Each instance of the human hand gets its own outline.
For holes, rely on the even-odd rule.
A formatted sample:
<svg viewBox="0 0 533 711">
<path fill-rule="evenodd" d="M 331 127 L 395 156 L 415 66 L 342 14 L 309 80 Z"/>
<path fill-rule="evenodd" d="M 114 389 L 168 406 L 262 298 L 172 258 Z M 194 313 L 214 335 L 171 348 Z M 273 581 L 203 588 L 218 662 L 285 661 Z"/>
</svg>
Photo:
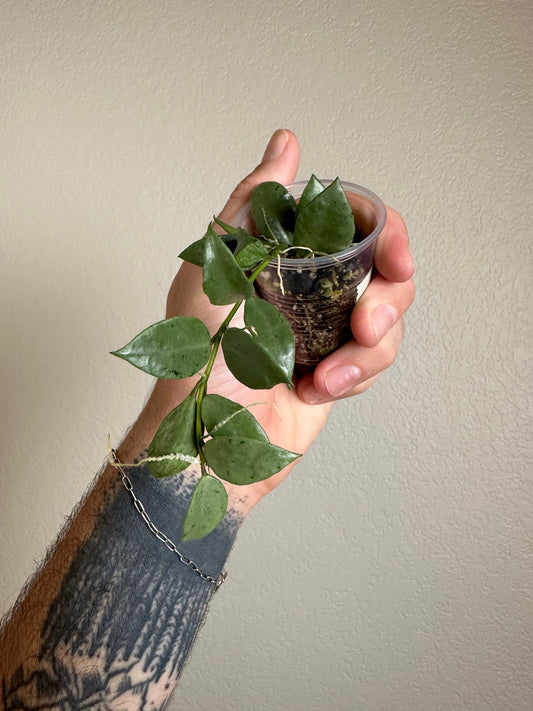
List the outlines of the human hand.
<svg viewBox="0 0 533 711">
<path fill-rule="evenodd" d="M 231 375 L 220 353 L 209 380 L 209 392 L 222 395 L 249 407 L 268 435 L 272 443 L 298 453 L 304 454 L 323 426 L 334 400 L 365 391 L 396 358 L 402 336 L 402 317 L 414 298 L 413 267 L 405 225 L 399 214 L 389 209 L 385 227 L 377 242 L 375 254 L 376 275 L 352 312 L 351 325 L 354 338 L 322 361 L 313 372 L 295 380 L 295 387 L 290 390 L 282 384 L 266 391 L 250 390 Z M 298 168 L 299 146 L 296 136 L 288 130 L 278 130 L 271 138 L 260 165 L 237 186 L 220 215 L 221 220 L 230 224 L 237 213 L 248 201 L 255 186 L 264 181 L 273 180 L 286 184 L 293 182 Z M 188 315 L 200 318 L 214 334 L 231 307 L 212 305 L 203 292 L 201 268 L 185 262 L 180 269 L 169 291 L 166 316 Z M 180 381 L 158 381 L 152 399 L 161 410 L 161 418 L 190 392 L 195 379 Z M 278 484 L 290 471 L 291 465 L 275 475 L 257 484 L 237 488 L 235 494 L 241 501 L 244 497 L 250 507 Z M 240 325 L 239 320 L 238 315 L 231 325 Z M 236 487 L 228 486 L 230 492 Z"/>
<path fill-rule="evenodd" d="M 412 303 L 415 295 L 415 288 L 412 278 L 414 270 L 413 260 L 409 250 L 408 234 L 404 221 L 396 211 L 387 206 L 387 221 L 377 241 L 374 259 L 376 272 L 366 290 L 353 309 L 350 322 L 353 338 L 322 361 L 312 373 L 302 378 L 298 384 L 298 395 L 309 404 L 323 404 L 362 393 L 394 362 L 398 353 L 403 331 L 403 316 Z"/>
</svg>

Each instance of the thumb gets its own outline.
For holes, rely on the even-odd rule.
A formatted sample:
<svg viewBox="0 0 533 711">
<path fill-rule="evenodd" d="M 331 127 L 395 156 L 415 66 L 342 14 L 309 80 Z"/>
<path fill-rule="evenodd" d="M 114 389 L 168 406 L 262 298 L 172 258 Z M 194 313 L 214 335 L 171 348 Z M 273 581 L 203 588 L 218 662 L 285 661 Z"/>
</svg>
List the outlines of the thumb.
<svg viewBox="0 0 533 711">
<path fill-rule="evenodd" d="M 278 129 L 273 134 L 267 146 L 261 162 L 252 173 L 242 180 L 232 193 L 228 201 L 219 216 L 221 220 L 230 224 L 240 209 L 247 203 L 254 188 L 259 184 L 266 181 L 276 181 L 284 184 L 288 184 L 294 181 L 298 168 L 300 149 L 298 140 L 294 133 L 286 129 Z"/>
</svg>

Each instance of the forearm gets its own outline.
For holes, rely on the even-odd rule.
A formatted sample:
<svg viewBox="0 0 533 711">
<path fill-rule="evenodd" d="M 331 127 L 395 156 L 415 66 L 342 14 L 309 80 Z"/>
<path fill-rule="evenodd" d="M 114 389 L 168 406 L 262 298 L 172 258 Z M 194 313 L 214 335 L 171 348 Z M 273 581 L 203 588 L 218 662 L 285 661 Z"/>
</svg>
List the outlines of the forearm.
<svg viewBox="0 0 533 711">
<path fill-rule="evenodd" d="M 107 466 L 6 624 L 0 637 L 0 658 L 1 696 L 5 709 L 36 709 L 46 707 L 77 709 L 120 704 L 128 708 L 162 708 L 170 695 L 206 612 L 209 601 L 216 587 L 182 562 L 179 557 L 151 532 L 135 507 L 131 495 L 124 487 L 118 469 Z M 156 527 L 177 543 L 179 550 L 209 576 L 216 578 L 222 569 L 243 516 L 230 508 L 223 523 L 209 536 L 197 542 L 179 544 L 181 528 L 196 476 L 192 468 L 164 481 L 154 480 L 144 467 L 127 469 L 135 492 Z M 152 429 L 146 422 L 151 412 L 147 409 L 119 452 L 131 462 L 132 447 L 139 446 Z"/>
<path fill-rule="evenodd" d="M 6 710 L 117 708 L 161 709 L 170 695 L 205 614 L 214 586 L 185 564 L 149 529 L 121 480 L 120 472 L 108 465 L 0 633 L 0 697 Z M 375 266 L 381 276 L 375 277 L 352 312 L 351 325 L 354 338 L 328 357 L 290 389 L 281 384 L 269 390 L 250 390 L 234 379 L 220 356 L 210 375 L 209 391 L 253 408 L 255 416 L 273 444 L 303 455 L 322 427 L 333 401 L 363 392 L 395 358 L 401 337 L 401 317 L 413 299 L 412 266 L 405 226 L 397 214 L 389 210 L 387 223 L 376 243 Z M 230 503 L 225 520 L 207 538 L 178 547 L 213 579 L 220 573 L 245 513 L 286 477 L 291 465 L 269 478 L 246 486 L 226 485 Z M 127 469 L 136 493 L 156 527 L 177 543 L 196 476 L 190 469 L 164 482 L 156 481 L 142 468 Z M 271 139 L 260 165 L 236 188 L 219 218 L 230 224 L 260 182 L 274 180 L 287 184 L 295 180 L 300 146 L 290 131 L 277 131 Z M 118 452 L 121 462 L 131 462 L 145 452 L 164 416 L 190 393 L 191 382 L 159 380 L 149 402 Z M 201 319 L 214 335 L 230 307 L 212 305 L 202 290 L 203 278 L 200 268 L 185 262 L 174 281 L 167 300 L 167 317 L 187 316 Z M 379 318 L 379 307 L 389 305 L 387 318 Z M 399 319 L 391 326 L 391 313 Z"/>
</svg>

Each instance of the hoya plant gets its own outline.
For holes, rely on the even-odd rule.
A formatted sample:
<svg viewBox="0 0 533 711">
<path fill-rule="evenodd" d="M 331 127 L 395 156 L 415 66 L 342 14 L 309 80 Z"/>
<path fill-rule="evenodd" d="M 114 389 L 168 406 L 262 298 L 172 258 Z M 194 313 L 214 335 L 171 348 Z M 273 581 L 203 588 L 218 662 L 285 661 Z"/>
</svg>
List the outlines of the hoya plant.
<svg viewBox="0 0 533 711">
<path fill-rule="evenodd" d="M 220 347 L 227 367 L 240 382 L 251 389 L 269 389 L 281 383 L 291 389 L 295 357 L 295 341 L 289 323 L 274 306 L 256 295 L 254 282 L 264 268 L 279 257 L 333 254 L 349 247 L 355 237 L 353 213 L 338 179 L 325 188 L 313 175 L 298 201 L 278 182 L 265 182 L 256 187 L 251 196 L 251 212 L 256 229 L 250 231 L 213 219 L 223 233 L 218 235 L 211 222 L 204 237 L 185 249 L 179 257 L 202 268 L 204 291 L 212 304 L 233 306 L 213 337 L 199 318 L 184 316 L 172 317 L 151 325 L 113 354 L 157 378 L 178 379 L 199 375 L 189 395 L 164 418 L 149 447 L 145 461 L 153 477 L 161 478 L 173 476 L 194 463 L 199 463 L 201 473 L 184 520 L 182 540 L 199 539 L 211 532 L 222 520 L 227 508 L 227 494 L 221 479 L 237 486 L 265 480 L 301 456 L 272 444 L 260 424 L 248 409 L 209 390 L 209 379 Z M 244 327 L 236 328 L 230 324 L 244 302 Z"/>
</svg>

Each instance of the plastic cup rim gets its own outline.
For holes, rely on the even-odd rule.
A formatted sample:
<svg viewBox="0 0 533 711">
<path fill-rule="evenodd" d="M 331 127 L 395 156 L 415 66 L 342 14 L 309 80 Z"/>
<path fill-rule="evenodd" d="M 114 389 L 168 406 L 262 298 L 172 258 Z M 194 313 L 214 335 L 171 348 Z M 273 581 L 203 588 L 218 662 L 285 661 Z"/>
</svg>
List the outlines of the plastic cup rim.
<svg viewBox="0 0 533 711">
<path fill-rule="evenodd" d="M 365 251 L 374 243 L 381 232 L 386 222 L 386 207 L 382 200 L 373 192 L 367 188 L 341 179 L 341 185 L 345 191 L 357 194 L 369 199 L 377 206 L 377 222 L 375 228 L 360 242 L 354 244 L 342 251 L 333 254 L 307 258 L 295 258 L 283 257 L 269 262 L 269 266 L 274 266 L 286 269 L 307 269 L 325 267 L 339 262 L 343 262 L 356 256 Z M 250 210 L 250 201 L 238 211 L 233 223 L 238 225 L 242 219 Z M 302 193 L 308 181 L 304 180 L 294 182 L 285 186 L 289 192 L 302 188 Z M 335 181 L 331 179 L 318 179 L 326 188 Z"/>
</svg>

